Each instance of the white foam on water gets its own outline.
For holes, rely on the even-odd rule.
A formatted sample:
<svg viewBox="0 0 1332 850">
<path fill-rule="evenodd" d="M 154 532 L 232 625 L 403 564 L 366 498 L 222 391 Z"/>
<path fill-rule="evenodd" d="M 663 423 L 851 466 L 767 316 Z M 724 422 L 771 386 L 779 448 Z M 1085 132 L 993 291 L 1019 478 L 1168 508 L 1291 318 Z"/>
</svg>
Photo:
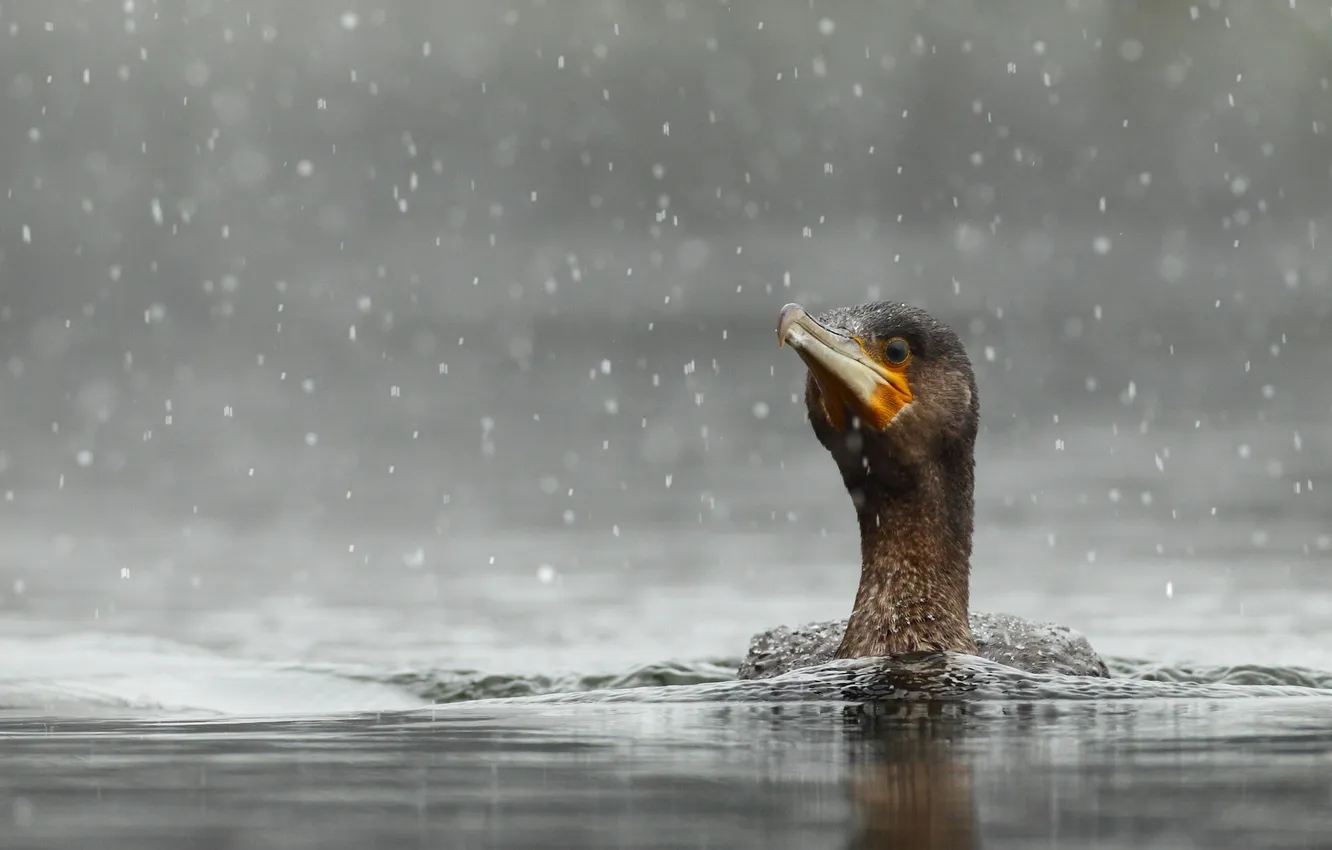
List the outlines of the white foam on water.
<svg viewBox="0 0 1332 850">
<path fill-rule="evenodd" d="M 312 715 L 402 710 L 420 707 L 426 702 L 391 685 L 358 679 L 334 669 L 306 669 L 293 666 L 223 657 L 195 647 L 157 639 L 87 633 L 51 638 L 3 637 L 0 645 L 0 712 L 13 715 L 130 714 Z"/>
</svg>

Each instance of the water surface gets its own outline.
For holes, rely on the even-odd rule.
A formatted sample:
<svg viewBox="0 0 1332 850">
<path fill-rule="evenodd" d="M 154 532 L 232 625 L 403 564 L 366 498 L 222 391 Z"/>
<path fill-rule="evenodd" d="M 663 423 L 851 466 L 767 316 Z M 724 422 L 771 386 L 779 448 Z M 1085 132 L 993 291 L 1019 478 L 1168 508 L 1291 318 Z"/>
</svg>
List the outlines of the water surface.
<svg viewBox="0 0 1332 850">
<path fill-rule="evenodd" d="M 1318 847 L 1332 828 L 1331 738 L 1325 729 L 1327 702 L 1289 699 L 1261 701 L 1180 701 L 881 707 L 877 714 L 828 706 L 655 706 L 499 708 L 297 719 L 167 722 L 12 720 L 1 726 L 7 768 L 0 783 L 12 820 L 0 847 L 57 848 L 450 846 L 455 847 Z"/>
</svg>

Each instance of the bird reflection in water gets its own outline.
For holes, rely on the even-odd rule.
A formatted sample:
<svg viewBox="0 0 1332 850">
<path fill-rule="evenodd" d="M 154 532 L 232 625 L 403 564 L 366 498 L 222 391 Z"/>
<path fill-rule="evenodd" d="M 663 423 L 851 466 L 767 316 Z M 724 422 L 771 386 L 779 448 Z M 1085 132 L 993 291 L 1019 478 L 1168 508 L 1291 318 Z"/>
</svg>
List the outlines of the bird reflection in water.
<svg viewBox="0 0 1332 850">
<path fill-rule="evenodd" d="M 866 705 L 848 721 L 859 724 L 859 746 L 853 750 L 853 758 L 862 762 L 852 769 L 849 793 L 858 818 L 857 830 L 848 848 L 900 848 L 904 850 L 963 850 L 979 846 L 975 826 L 975 805 L 971 766 L 953 755 L 964 705 L 939 703 L 885 704 Z"/>
</svg>

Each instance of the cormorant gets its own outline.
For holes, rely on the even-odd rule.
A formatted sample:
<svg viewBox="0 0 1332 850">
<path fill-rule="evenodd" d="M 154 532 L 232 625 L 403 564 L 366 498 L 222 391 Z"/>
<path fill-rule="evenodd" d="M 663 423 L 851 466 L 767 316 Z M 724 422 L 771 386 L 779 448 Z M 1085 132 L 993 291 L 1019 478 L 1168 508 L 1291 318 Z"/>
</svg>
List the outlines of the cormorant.
<svg viewBox="0 0 1332 850">
<path fill-rule="evenodd" d="M 1061 625 L 1030 622 L 1004 614 L 968 614 L 974 502 L 974 447 L 979 421 L 978 391 L 970 361 L 957 334 L 923 310 L 900 303 L 878 302 L 829 311 L 816 319 L 795 303 L 780 311 L 778 345 L 789 344 L 808 366 L 804 400 L 814 433 L 836 462 L 858 515 L 862 558 L 860 582 L 849 620 L 774 629 L 755 636 L 738 676 L 743 679 L 763 678 L 837 658 L 876 657 L 945 651 L 978 655 L 1029 672 L 1108 677 L 1107 667 L 1083 636 Z"/>
</svg>

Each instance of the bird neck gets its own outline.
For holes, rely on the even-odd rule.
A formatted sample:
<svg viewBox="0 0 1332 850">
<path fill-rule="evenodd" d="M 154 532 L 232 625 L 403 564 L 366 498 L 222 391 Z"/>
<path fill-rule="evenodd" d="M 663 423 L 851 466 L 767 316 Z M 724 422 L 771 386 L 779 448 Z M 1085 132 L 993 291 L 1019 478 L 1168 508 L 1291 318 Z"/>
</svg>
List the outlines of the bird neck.
<svg viewBox="0 0 1332 850">
<path fill-rule="evenodd" d="M 924 474 L 898 477 L 891 489 L 867 487 L 857 501 L 862 553 L 861 577 L 852 614 L 836 657 L 893 656 L 907 653 L 933 651 L 977 652 L 968 619 L 973 498 L 971 468 L 969 464 L 950 476 L 943 465 L 924 470 Z"/>
</svg>

